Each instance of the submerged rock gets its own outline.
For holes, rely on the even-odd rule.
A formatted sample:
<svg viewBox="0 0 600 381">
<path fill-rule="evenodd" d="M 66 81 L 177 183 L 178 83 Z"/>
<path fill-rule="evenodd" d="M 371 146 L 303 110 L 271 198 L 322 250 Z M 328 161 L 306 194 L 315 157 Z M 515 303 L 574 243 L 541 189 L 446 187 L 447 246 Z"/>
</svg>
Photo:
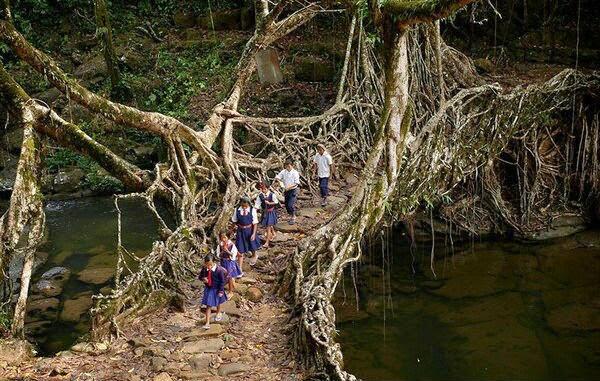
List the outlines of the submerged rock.
<svg viewBox="0 0 600 381">
<path fill-rule="evenodd" d="M 62 292 L 62 282 L 57 280 L 42 279 L 36 283 L 32 288 L 32 292 L 38 292 L 47 297 L 59 296 Z"/>
<path fill-rule="evenodd" d="M 574 304 L 561 307 L 550 311 L 547 317 L 547 322 L 551 329 L 557 332 L 564 331 L 600 331 L 600 308 L 578 304 Z"/>
<path fill-rule="evenodd" d="M 31 301 L 27 305 L 27 313 L 33 316 L 38 316 L 46 319 L 51 320 L 55 319 L 58 313 L 59 300 L 56 298 L 47 298 Z"/>
<path fill-rule="evenodd" d="M 63 321 L 70 321 L 75 322 L 80 320 L 82 315 L 86 313 L 92 305 L 92 292 L 87 292 L 76 297 L 65 301 L 59 319 Z"/>
<path fill-rule="evenodd" d="M 102 267 L 98 268 L 87 268 L 81 271 L 78 275 L 78 279 L 82 282 L 86 283 L 99 285 L 104 284 L 110 281 L 110 280 L 114 275 L 115 268 L 111 267 Z"/>
</svg>

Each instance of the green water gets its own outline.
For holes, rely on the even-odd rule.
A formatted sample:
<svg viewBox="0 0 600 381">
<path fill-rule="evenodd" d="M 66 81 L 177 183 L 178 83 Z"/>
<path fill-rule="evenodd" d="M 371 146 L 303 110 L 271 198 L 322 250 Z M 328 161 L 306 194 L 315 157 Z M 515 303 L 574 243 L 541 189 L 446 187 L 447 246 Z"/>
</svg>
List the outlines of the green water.
<svg viewBox="0 0 600 381">
<path fill-rule="evenodd" d="M 336 309 L 341 343 L 347 370 L 367 381 L 409 380 L 600 380 L 600 230 L 593 230 L 551 242 L 533 245 L 504 242 L 476 243 L 452 250 L 437 245 L 434 267 L 438 279 L 430 271 L 430 248 L 425 247 L 412 253 L 401 238 L 390 241 L 384 251 L 380 245 L 370 249 L 366 264 L 358 265 L 356 291 L 349 273 L 336 292 Z M 358 311 L 355 296 L 358 292 Z"/>
<path fill-rule="evenodd" d="M 97 273 L 113 274 L 117 259 L 116 253 L 117 231 L 117 214 L 111 197 L 95 197 L 72 200 L 48 202 L 45 209 L 48 232 L 48 241 L 39 250 L 48 254 L 48 260 L 36 270 L 33 280 L 34 284 L 45 270 L 62 265 L 70 270 L 71 274 L 64 286 L 62 293 L 56 297 L 59 301 L 58 311 L 49 311 L 41 317 L 30 314 L 25 328 L 37 343 L 41 353 L 49 354 L 69 348 L 73 343 L 89 332 L 90 320 L 87 313 L 83 313 L 79 318 L 67 317 L 64 308 L 70 303 L 80 310 L 86 310 L 91 304 L 91 295 L 112 284 L 110 279 L 96 281 L 92 283 L 83 281 L 78 277 L 82 271 L 87 269 Z M 156 225 L 149 211 L 139 201 L 123 201 L 119 203 L 123 218 L 123 242 L 126 248 L 139 256 L 149 252 L 153 241 L 157 238 Z"/>
</svg>

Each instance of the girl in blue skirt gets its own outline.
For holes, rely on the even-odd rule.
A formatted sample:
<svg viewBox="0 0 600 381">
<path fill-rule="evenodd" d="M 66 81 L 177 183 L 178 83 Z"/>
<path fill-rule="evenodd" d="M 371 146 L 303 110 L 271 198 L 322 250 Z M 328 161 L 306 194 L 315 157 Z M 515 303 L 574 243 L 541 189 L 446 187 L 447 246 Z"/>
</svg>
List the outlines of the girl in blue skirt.
<svg viewBox="0 0 600 381">
<path fill-rule="evenodd" d="M 205 285 L 204 291 L 201 304 L 206 306 L 205 314 L 206 322 L 203 328 L 208 330 L 210 327 L 211 307 L 217 307 L 215 321 L 222 321 L 222 315 L 220 311 L 221 305 L 227 301 L 227 297 L 224 289 L 225 285 L 228 281 L 229 276 L 226 269 L 214 263 L 212 255 L 207 255 L 204 259 L 204 265 L 200 273 L 199 278 Z"/>
<path fill-rule="evenodd" d="M 219 237 L 220 239 L 217 248 L 217 255 L 220 260 L 220 264 L 228 271 L 229 278 L 228 289 L 229 293 L 235 290 L 235 283 L 234 278 L 240 278 L 243 274 L 236 259 L 238 252 L 237 248 L 229 238 L 226 232 L 222 232 Z"/>
<path fill-rule="evenodd" d="M 258 184 L 260 192 L 255 202 L 255 208 L 262 209 L 261 225 L 266 228 L 266 241 L 264 247 L 267 248 L 270 246 L 270 242 L 275 238 L 275 231 L 274 227 L 277 223 L 277 213 L 275 209 L 279 202 L 276 195 L 271 191 L 269 189 L 265 183 L 262 182 Z"/>
<path fill-rule="evenodd" d="M 250 198 L 245 196 L 241 198 L 240 205 L 234 212 L 232 218 L 232 222 L 237 226 L 235 244 L 238 250 L 241 254 L 238 258 L 240 269 L 243 269 L 243 255 L 250 253 L 252 254 L 251 261 L 251 265 L 255 264 L 258 258 L 258 254 L 256 252 L 261 246 L 260 238 L 258 237 L 257 230 L 258 219 L 256 209 L 250 205 Z"/>
</svg>

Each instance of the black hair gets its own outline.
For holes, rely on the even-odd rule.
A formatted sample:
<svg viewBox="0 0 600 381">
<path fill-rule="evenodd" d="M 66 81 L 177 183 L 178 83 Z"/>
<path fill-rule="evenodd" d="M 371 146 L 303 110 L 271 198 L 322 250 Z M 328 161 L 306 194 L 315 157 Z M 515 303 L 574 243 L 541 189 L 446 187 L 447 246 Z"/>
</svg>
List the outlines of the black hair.
<svg viewBox="0 0 600 381">
<path fill-rule="evenodd" d="M 294 164 L 292 159 L 287 159 L 285 162 L 285 166 L 290 165 L 292 165 L 293 167 Z"/>
<path fill-rule="evenodd" d="M 207 263 L 213 261 L 214 261 L 213 255 L 211 254 L 207 254 L 204 258 L 204 262 Z"/>
</svg>

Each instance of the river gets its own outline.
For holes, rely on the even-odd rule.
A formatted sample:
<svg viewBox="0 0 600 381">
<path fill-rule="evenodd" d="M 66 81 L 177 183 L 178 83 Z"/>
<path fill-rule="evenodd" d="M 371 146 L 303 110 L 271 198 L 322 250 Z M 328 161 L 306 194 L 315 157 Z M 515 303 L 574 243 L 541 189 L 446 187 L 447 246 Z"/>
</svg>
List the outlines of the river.
<svg viewBox="0 0 600 381">
<path fill-rule="evenodd" d="M 47 254 L 47 259 L 35 272 L 32 284 L 36 283 L 44 272 L 58 266 L 67 268 L 70 272 L 63 284 L 61 293 L 48 299 L 34 293 L 29 302 L 30 310 L 27 317 L 26 332 L 35 339 L 41 354 L 51 354 L 69 348 L 74 342 L 88 334 L 90 327 L 90 320 L 87 311 L 91 305 L 91 296 L 111 285 L 117 258 L 116 253 L 117 231 L 117 214 L 111 197 L 92 197 L 65 201 L 49 201 L 45 208 L 48 233 L 47 242 L 39 248 L 39 252 Z M 123 242 L 126 248 L 139 256 L 146 254 L 151 248 L 152 242 L 157 238 L 155 221 L 150 213 L 139 201 L 120 201 L 123 218 Z"/>
<path fill-rule="evenodd" d="M 400 234 L 381 245 L 371 246 L 363 264 L 355 268 L 356 289 L 349 271 L 336 292 L 337 327 L 347 369 L 365 381 L 412 380 L 600 380 L 600 230 L 593 230 L 550 242 L 530 244 L 503 241 L 495 242 L 470 243 L 452 250 L 447 246 L 436 245 L 435 278 L 430 268 L 430 247 L 422 247 L 412 252 Z"/>
</svg>

